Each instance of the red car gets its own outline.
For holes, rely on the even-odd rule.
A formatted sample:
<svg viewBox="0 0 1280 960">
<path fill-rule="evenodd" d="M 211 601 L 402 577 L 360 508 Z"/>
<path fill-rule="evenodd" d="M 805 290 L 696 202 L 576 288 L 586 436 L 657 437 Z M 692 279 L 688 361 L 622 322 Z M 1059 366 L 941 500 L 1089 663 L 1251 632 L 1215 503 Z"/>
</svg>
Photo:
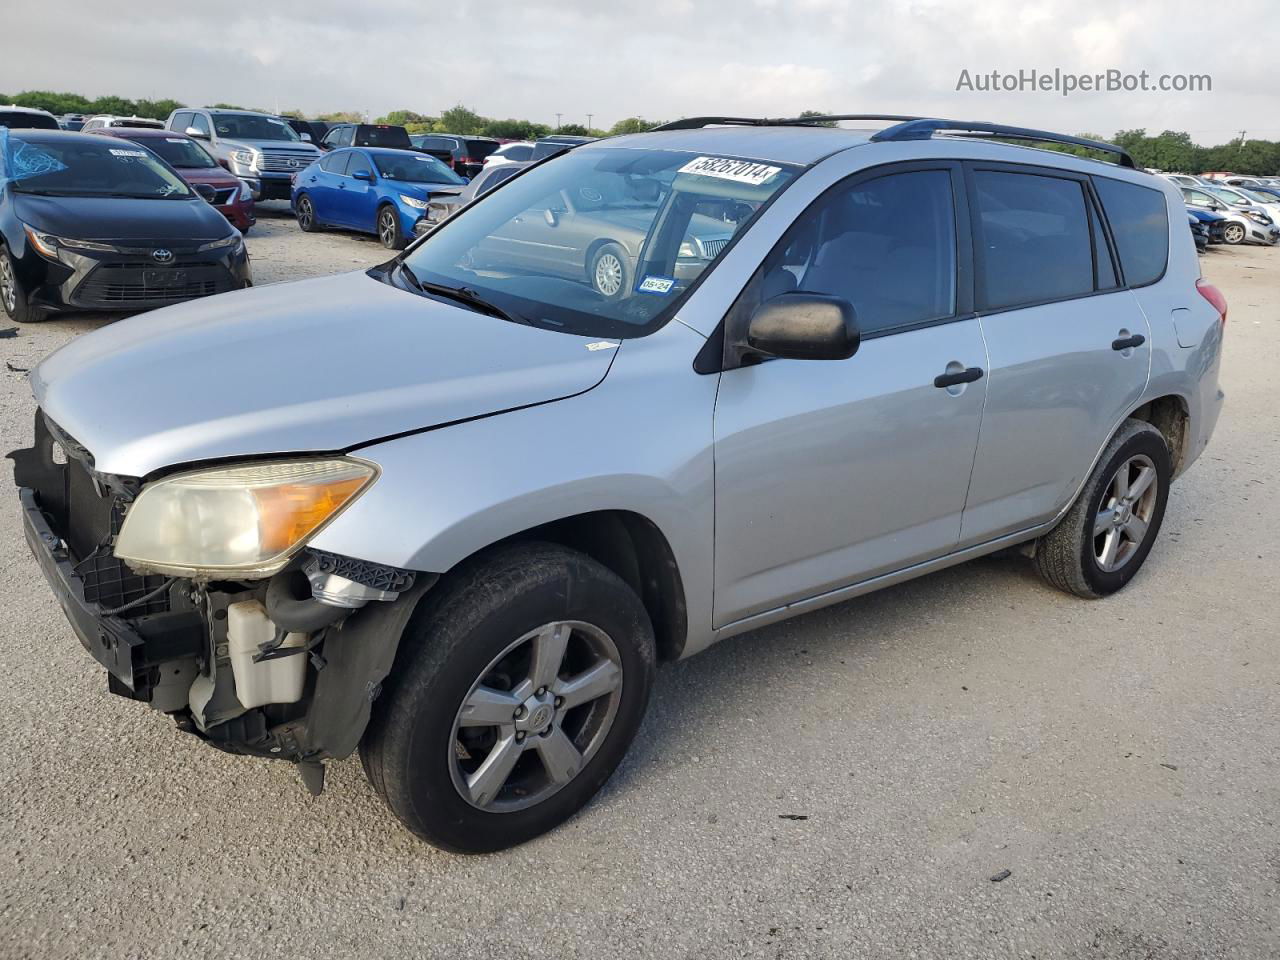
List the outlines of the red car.
<svg viewBox="0 0 1280 960">
<path fill-rule="evenodd" d="M 256 221 L 254 203 L 251 190 L 237 177 L 221 166 L 203 146 L 193 139 L 171 130 L 116 127 L 93 129 L 90 134 L 125 139 L 146 147 L 167 162 L 193 188 L 204 184 L 214 190 L 214 198 L 210 202 L 244 235 Z"/>
</svg>

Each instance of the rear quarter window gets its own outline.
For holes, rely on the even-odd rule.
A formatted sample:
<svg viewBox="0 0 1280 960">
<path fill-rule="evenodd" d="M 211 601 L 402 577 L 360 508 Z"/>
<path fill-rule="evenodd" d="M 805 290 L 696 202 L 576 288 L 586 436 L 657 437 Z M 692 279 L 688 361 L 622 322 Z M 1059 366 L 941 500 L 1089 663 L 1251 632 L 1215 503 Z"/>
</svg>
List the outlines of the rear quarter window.
<svg viewBox="0 0 1280 960">
<path fill-rule="evenodd" d="M 1095 177 L 1094 184 L 1100 198 L 1115 241 L 1126 283 L 1132 287 L 1148 285 L 1160 279 L 1166 270 L 1169 250 L 1169 231 L 1166 199 L 1162 191 L 1127 182 Z"/>
</svg>

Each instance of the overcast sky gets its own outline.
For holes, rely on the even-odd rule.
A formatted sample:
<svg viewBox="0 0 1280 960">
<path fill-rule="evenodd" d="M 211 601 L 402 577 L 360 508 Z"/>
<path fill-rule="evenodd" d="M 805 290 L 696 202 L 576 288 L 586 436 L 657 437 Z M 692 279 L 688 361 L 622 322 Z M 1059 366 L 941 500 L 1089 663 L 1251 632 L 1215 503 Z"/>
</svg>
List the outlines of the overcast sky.
<svg viewBox="0 0 1280 960">
<path fill-rule="evenodd" d="M 0 91 L 41 88 L 130 97 L 172 97 L 194 105 L 221 101 L 315 113 L 339 110 L 369 111 L 373 117 L 399 107 L 433 114 L 460 101 L 488 116 L 585 123 L 606 127 L 631 114 L 658 120 L 700 114 L 791 115 L 803 109 L 952 116 L 1105 134 L 1132 127 L 1187 129 L 1203 145 L 1226 141 L 1243 129 L 1252 137 L 1280 139 L 1280 105 L 1275 68 L 1276 6 L 1271 0 L 1234 0 L 1227 10 L 1208 3 L 1098 0 L 895 0 L 855 3 L 844 0 L 460 0 L 271 0 L 265 3 L 190 3 L 153 6 L 86 0 L 6 0 Z M 955 91 L 960 73 L 1056 68 L 1081 74 L 1108 70 L 1212 74 L 1211 93 L 996 94 Z M 1211 32 L 1205 24 L 1229 11 Z"/>
</svg>

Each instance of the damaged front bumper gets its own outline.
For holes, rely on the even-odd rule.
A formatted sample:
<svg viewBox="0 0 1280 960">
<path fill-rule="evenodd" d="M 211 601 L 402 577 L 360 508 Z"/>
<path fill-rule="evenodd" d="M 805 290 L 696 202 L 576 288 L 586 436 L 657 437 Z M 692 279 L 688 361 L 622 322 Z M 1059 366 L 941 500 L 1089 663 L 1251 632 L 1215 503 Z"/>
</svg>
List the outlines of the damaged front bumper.
<svg viewBox="0 0 1280 960">
<path fill-rule="evenodd" d="M 321 760 L 348 756 L 357 747 L 413 609 L 437 577 L 305 549 L 297 562 L 268 582 L 202 582 L 137 574 L 115 558 L 110 548 L 138 482 L 94 473 L 89 455 L 37 413 L 35 445 L 13 453 L 26 541 L 84 648 L 107 670 L 109 690 L 173 716 L 179 727 L 228 752 L 286 759 L 299 764 L 308 786 L 317 792 L 322 782 Z M 273 700 L 269 683 L 249 696 L 250 681 L 262 680 L 259 671 L 279 672 L 286 657 L 292 691 Z M 245 648 L 245 637 L 233 634 L 247 610 L 266 631 L 264 642 Z"/>
</svg>

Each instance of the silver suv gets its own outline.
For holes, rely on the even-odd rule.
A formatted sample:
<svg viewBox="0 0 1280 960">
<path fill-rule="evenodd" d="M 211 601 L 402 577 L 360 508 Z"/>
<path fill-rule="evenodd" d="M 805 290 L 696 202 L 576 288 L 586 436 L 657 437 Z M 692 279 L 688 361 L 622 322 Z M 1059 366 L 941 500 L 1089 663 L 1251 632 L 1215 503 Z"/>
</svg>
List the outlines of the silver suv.
<svg viewBox="0 0 1280 960">
<path fill-rule="evenodd" d="M 169 129 L 201 141 L 222 165 L 249 184 L 255 200 L 290 200 L 293 177 L 322 155 L 318 147 L 302 138 L 284 118 L 252 111 L 215 108 L 182 108 L 171 113 L 165 125 Z"/>
<path fill-rule="evenodd" d="M 692 655 L 721 639 L 1007 547 L 1021 547 L 1050 583 L 1080 597 L 1106 597 L 1133 579 L 1157 539 L 1172 481 L 1205 450 L 1224 399 L 1217 382 L 1227 305 L 1202 280 L 1177 187 L 1137 170 L 1118 148 L 1019 128 L 882 117 L 871 130 L 711 118 L 582 146 L 523 171 L 375 270 L 237 292 L 140 316 L 72 340 L 31 374 L 39 409 L 32 448 L 13 453 L 29 543 L 86 649 L 107 669 L 110 690 L 172 715 L 180 728 L 225 751 L 294 761 L 312 791 L 323 786 L 323 761 L 359 751 L 370 781 L 410 831 L 449 850 L 489 851 L 520 843 L 559 824 L 584 805 L 616 768 L 640 726 L 658 663 Z M 613 224 L 644 241 L 611 261 L 624 295 L 603 293 L 591 267 Z M 987 140 L 993 136 L 1095 147 L 1114 163 Z M 724 243 L 690 242 L 691 224 L 720 223 Z M 596 230 L 566 232 L 566 210 L 591 209 Z"/>
</svg>

